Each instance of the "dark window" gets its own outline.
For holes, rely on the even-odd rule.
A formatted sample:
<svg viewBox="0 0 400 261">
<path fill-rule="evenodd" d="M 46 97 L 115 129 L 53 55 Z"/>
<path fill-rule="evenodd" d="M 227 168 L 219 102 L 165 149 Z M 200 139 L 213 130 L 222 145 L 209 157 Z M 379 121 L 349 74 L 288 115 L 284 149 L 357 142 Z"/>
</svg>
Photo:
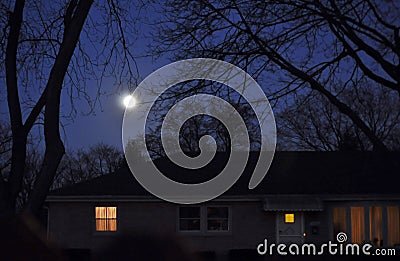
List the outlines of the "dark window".
<svg viewBox="0 0 400 261">
<path fill-rule="evenodd" d="M 200 207 L 180 207 L 179 210 L 179 230 L 182 231 L 200 231 Z"/>
<path fill-rule="evenodd" d="M 207 230 L 210 231 L 228 231 L 229 229 L 229 208 L 227 207 L 207 207 Z"/>
</svg>

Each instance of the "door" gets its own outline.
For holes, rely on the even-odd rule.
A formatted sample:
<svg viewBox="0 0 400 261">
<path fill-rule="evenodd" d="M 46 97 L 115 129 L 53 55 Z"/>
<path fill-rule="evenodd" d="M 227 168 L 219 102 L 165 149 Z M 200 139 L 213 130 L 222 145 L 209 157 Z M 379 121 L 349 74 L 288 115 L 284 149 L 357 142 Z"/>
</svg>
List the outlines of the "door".
<svg viewBox="0 0 400 261">
<path fill-rule="evenodd" d="M 292 244 L 291 243 L 300 244 L 304 243 L 304 217 L 303 212 L 277 212 L 276 229 L 277 227 L 277 243 Z"/>
</svg>

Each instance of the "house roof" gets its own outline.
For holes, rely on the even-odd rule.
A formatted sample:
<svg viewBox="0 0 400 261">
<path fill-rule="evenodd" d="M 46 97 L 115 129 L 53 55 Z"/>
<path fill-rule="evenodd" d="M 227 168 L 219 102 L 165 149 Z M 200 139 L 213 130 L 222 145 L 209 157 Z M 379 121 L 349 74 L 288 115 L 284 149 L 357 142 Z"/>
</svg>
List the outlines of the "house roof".
<svg viewBox="0 0 400 261">
<path fill-rule="evenodd" d="M 231 196 L 288 194 L 321 195 L 362 194 L 378 194 L 383 195 L 400 194 L 400 187 L 398 181 L 400 174 L 400 152 L 379 153 L 375 152 L 276 152 L 271 166 L 263 181 L 253 190 L 248 190 L 248 184 L 258 157 L 258 153 L 251 153 L 246 167 L 241 177 L 224 195 Z M 76 196 L 86 197 L 91 196 L 153 196 L 138 183 L 131 173 L 128 167 L 124 167 L 113 173 L 52 191 L 49 197 Z M 174 180 L 186 183 L 194 183 L 203 182 L 217 175 L 225 166 L 228 156 L 224 153 L 217 153 L 214 159 L 206 166 L 197 170 L 187 170 L 175 165 L 166 158 L 155 161 L 156 166 L 168 177 Z"/>
<path fill-rule="evenodd" d="M 280 196 L 274 195 L 276 196 L 267 196 L 264 200 L 263 210 L 268 211 L 287 211 L 291 210 L 300 211 L 323 211 L 323 204 L 320 198 L 318 197 L 306 195 L 307 196 L 292 195 Z"/>
</svg>

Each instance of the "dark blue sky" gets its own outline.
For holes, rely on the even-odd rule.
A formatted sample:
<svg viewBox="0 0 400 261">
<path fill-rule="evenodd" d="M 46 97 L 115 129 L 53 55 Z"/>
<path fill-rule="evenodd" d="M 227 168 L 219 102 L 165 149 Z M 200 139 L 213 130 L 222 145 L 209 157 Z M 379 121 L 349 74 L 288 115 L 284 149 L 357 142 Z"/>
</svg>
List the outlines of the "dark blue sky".
<svg viewBox="0 0 400 261">
<path fill-rule="evenodd" d="M 91 114 L 85 115 L 89 108 L 85 100 L 76 100 L 75 105 L 77 109 L 77 115 L 73 120 L 69 119 L 63 119 L 62 122 L 64 126 L 62 133 L 67 149 L 73 149 L 84 148 L 102 142 L 115 146 L 122 151 L 121 131 L 124 108 L 122 101 L 123 97 L 130 92 L 127 88 L 115 86 L 113 79 L 109 78 L 103 82 L 103 88 L 108 94 L 100 96 L 100 103 L 96 104 L 95 111 Z M 147 58 L 141 58 L 137 59 L 138 66 L 140 73 L 140 78 L 143 79 L 149 74 L 160 67 L 168 63 L 167 58 L 162 58 L 154 61 L 149 57 Z M 8 108 L 7 108 L 5 88 L 5 78 L 0 81 L 1 96 L 0 101 L 0 118 L 9 122 Z M 69 107 L 69 98 L 65 94 L 62 98 L 62 108 Z M 142 44 L 137 51 L 142 52 L 146 52 L 145 41 L 141 40 Z M 22 90 L 20 95 L 23 100 L 25 94 Z M 95 92 L 96 88 L 89 88 L 89 91 Z M 90 84 L 97 84 L 93 80 Z M 32 133 L 37 133 L 37 129 Z M 93 97 L 96 95 L 91 93 Z"/>
<path fill-rule="evenodd" d="M 68 124 L 65 128 L 66 138 L 65 143 L 68 148 L 75 148 L 86 147 L 101 142 L 115 146 L 122 151 L 122 121 L 125 108 L 122 102 L 123 97 L 130 92 L 128 89 L 122 87 L 122 90 L 116 90 L 117 86 L 113 86 L 113 80 L 109 79 L 108 84 L 106 80 L 104 87 L 112 94 L 100 96 L 101 105 L 97 106 L 95 112 L 91 115 L 84 115 L 79 112 L 74 122 L 67 121 Z M 140 71 L 140 78 L 143 79 L 152 72 L 168 63 L 167 59 L 165 57 L 154 62 L 151 58 L 141 58 L 136 60 Z M 144 44 L 140 49 L 145 50 Z M 83 107 L 88 105 L 82 104 Z"/>
<path fill-rule="evenodd" d="M 73 119 L 63 118 L 61 124 L 65 127 L 61 130 L 63 139 L 67 149 L 73 149 L 84 148 L 101 142 L 112 145 L 122 150 L 121 132 L 124 109 L 122 102 L 123 97 L 129 93 L 128 87 L 115 84 L 116 80 L 111 77 L 103 79 L 102 90 L 107 93 L 101 96 L 92 113 L 88 115 L 87 113 L 90 109 L 85 99 L 78 99 L 74 100 L 74 105 L 77 111 L 76 115 Z M 150 34 L 153 27 L 147 24 L 149 18 L 153 19 L 157 17 L 158 13 L 151 8 L 145 10 L 141 10 L 141 14 L 136 14 L 137 10 L 129 9 L 133 16 L 138 16 L 139 18 L 136 28 L 138 32 L 133 39 L 129 39 L 132 44 L 129 49 L 135 57 L 141 57 L 135 59 L 139 72 L 139 82 L 152 72 L 161 67 L 169 62 L 166 56 L 156 59 L 149 55 L 149 51 L 147 47 L 151 42 Z M 0 81 L 0 118 L 2 121 L 9 122 L 8 109 L 6 99 L 5 84 L 5 80 L 3 77 Z M 68 116 L 71 108 L 68 94 L 64 89 L 61 99 L 61 106 L 62 116 Z M 87 81 L 86 88 L 91 98 L 95 98 L 97 90 L 97 81 Z M 22 86 L 20 89 L 20 99 L 24 100 L 31 96 L 39 95 L 37 91 L 25 90 Z M 43 133 L 37 126 L 32 132 L 35 137 L 43 136 Z M 25 118 L 30 110 L 23 109 L 23 114 Z M 92 18 L 96 19 L 98 14 L 91 11 Z M 81 35 L 81 41 L 85 41 L 83 32 Z M 1 75 L 6 74 L 3 71 Z M 90 56 L 90 48 L 88 53 Z"/>
</svg>

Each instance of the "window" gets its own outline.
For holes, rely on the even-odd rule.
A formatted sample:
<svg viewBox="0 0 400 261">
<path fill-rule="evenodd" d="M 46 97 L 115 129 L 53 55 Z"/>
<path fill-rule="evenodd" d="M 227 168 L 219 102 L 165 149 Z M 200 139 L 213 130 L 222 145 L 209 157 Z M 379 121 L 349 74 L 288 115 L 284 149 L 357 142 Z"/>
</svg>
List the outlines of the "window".
<svg viewBox="0 0 400 261">
<path fill-rule="evenodd" d="M 96 230 L 97 231 L 117 231 L 117 207 L 112 207 L 106 206 L 108 207 L 95 207 Z"/>
<path fill-rule="evenodd" d="M 357 207 L 350 207 L 350 213 L 347 212 L 347 208 L 343 207 L 338 207 L 333 209 L 333 228 L 334 236 L 341 232 L 346 232 L 346 226 L 351 230 L 351 242 L 361 244 L 367 241 L 371 244 L 378 247 L 385 246 L 400 246 L 400 206 L 361 206 Z M 350 215 L 350 224 L 345 223 L 347 220 L 346 215 Z"/>
<path fill-rule="evenodd" d="M 364 211 L 364 207 L 351 207 L 351 221 L 352 241 L 353 243 L 362 244 L 365 238 L 365 230 Z"/>
<path fill-rule="evenodd" d="M 228 207 L 207 207 L 207 230 L 210 231 L 228 231 L 229 229 L 229 211 Z"/>
<path fill-rule="evenodd" d="M 230 208 L 226 206 L 200 206 L 196 207 L 192 206 L 183 206 L 178 208 L 178 230 L 182 232 L 210 233 L 219 232 L 226 232 L 230 231 Z"/>
<path fill-rule="evenodd" d="M 295 221 L 295 215 L 292 213 L 288 213 L 290 214 L 285 214 L 285 223 L 294 223 Z"/>
<path fill-rule="evenodd" d="M 179 210 L 179 230 L 182 231 L 200 231 L 200 207 L 180 207 Z"/>
<path fill-rule="evenodd" d="M 341 232 L 347 233 L 346 211 L 346 208 L 344 207 L 338 207 L 333 209 L 333 227 L 334 235 L 336 235 Z"/>
<path fill-rule="evenodd" d="M 382 240 L 383 242 L 382 236 L 382 232 L 383 228 L 382 223 L 382 207 L 374 207 L 376 206 L 369 208 L 370 231 L 370 242 L 375 246 L 382 246 Z"/>
<path fill-rule="evenodd" d="M 388 227 L 388 244 L 389 246 L 400 245 L 400 220 L 399 207 L 395 206 L 389 206 L 387 207 Z"/>
</svg>

